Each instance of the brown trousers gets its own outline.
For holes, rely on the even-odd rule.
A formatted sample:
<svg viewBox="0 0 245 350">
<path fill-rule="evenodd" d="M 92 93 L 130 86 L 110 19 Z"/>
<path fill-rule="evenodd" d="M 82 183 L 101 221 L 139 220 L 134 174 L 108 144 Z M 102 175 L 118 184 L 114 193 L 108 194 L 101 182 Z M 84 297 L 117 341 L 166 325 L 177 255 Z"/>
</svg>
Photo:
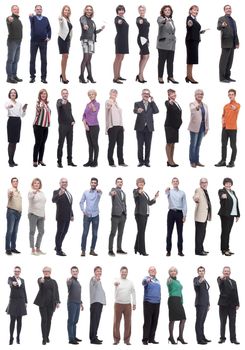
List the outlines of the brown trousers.
<svg viewBox="0 0 245 350">
<path fill-rule="evenodd" d="M 119 342 L 120 340 L 120 324 L 122 316 L 123 314 L 124 318 L 124 342 L 126 343 L 130 341 L 131 331 L 131 318 L 132 308 L 131 304 L 123 304 L 115 303 L 114 306 L 114 319 L 113 332 L 114 342 Z"/>
</svg>

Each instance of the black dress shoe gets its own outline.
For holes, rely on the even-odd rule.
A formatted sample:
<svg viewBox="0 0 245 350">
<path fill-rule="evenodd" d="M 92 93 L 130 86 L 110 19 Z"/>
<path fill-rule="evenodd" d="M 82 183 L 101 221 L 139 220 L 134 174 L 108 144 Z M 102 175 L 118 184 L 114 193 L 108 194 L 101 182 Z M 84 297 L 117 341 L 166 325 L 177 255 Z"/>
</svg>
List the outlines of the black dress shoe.
<svg viewBox="0 0 245 350">
<path fill-rule="evenodd" d="M 160 343 L 154 340 L 148 342 L 154 344 L 158 344 Z"/>
<path fill-rule="evenodd" d="M 66 256 L 66 254 L 62 251 L 59 252 L 58 250 L 56 253 L 56 255 L 61 256 Z"/>
<path fill-rule="evenodd" d="M 178 255 L 183 257 L 184 256 L 183 252 L 178 252 Z"/>
<path fill-rule="evenodd" d="M 226 162 L 225 161 L 221 161 L 216 164 L 214 165 L 217 167 L 221 167 L 226 166 Z"/>
<path fill-rule="evenodd" d="M 226 167 L 231 168 L 235 167 L 235 166 L 234 162 L 229 162 Z"/>
<path fill-rule="evenodd" d="M 16 249 L 11 249 L 11 252 L 16 254 L 20 254 L 21 252 Z"/>
<path fill-rule="evenodd" d="M 145 163 L 146 168 L 147 167 L 150 167 L 150 164 L 149 163 Z"/>
<path fill-rule="evenodd" d="M 225 343 L 226 339 L 220 339 L 218 343 L 220 344 Z"/>
<path fill-rule="evenodd" d="M 148 341 L 147 340 L 143 340 L 142 343 L 144 345 L 148 345 Z"/>
<path fill-rule="evenodd" d="M 13 161 L 13 165 L 16 166 L 18 166 L 18 164 Z"/>
<path fill-rule="evenodd" d="M 19 78 L 16 76 L 13 78 L 18 82 L 22 82 L 24 80 L 20 78 Z"/>
<path fill-rule="evenodd" d="M 42 341 L 42 345 L 46 345 L 46 340 L 43 339 Z"/>
<path fill-rule="evenodd" d="M 233 340 L 233 341 L 230 342 L 237 345 L 241 345 L 240 344 L 237 340 Z"/>
<path fill-rule="evenodd" d="M 120 163 L 122 164 L 119 164 L 119 166 L 126 167 L 128 167 L 128 165 L 124 163 Z"/>
<path fill-rule="evenodd" d="M 97 167 L 98 165 L 97 161 L 92 161 L 94 162 L 91 162 L 90 166 L 93 167 Z"/>
<path fill-rule="evenodd" d="M 220 82 L 225 83 L 230 83 L 230 80 L 226 79 L 222 79 L 224 80 L 220 80 Z"/>
<path fill-rule="evenodd" d="M 78 342 L 81 342 L 82 340 L 76 337 L 75 336 L 75 340 Z"/>
<path fill-rule="evenodd" d="M 77 165 L 72 162 L 68 162 L 68 166 L 77 167 Z"/>
<path fill-rule="evenodd" d="M 236 82 L 236 80 L 231 78 L 229 78 L 227 79 L 231 82 Z"/>
<path fill-rule="evenodd" d="M 209 251 L 204 251 L 206 250 L 202 251 L 207 254 L 209 254 Z"/>
<path fill-rule="evenodd" d="M 57 167 L 59 168 L 63 168 L 63 166 L 61 162 L 57 162 Z"/>
<path fill-rule="evenodd" d="M 208 343 L 209 342 L 210 342 L 212 341 L 206 338 L 203 339 L 203 340 Z"/>
<path fill-rule="evenodd" d="M 115 253 L 113 251 L 109 251 L 108 254 L 110 256 L 111 256 L 115 257 Z"/>
<path fill-rule="evenodd" d="M 6 82 L 7 81 L 9 83 L 15 84 L 18 82 L 13 78 L 7 78 Z"/>
<path fill-rule="evenodd" d="M 12 254 L 11 250 L 6 250 L 6 254 L 8 255 L 12 255 Z"/>
<path fill-rule="evenodd" d="M 121 249 L 122 250 L 117 250 L 117 253 L 120 254 L 127 254 L 127 252 L 126 252 Z"/>
<path fill-rule="evenodd" d="M 7 163 L 9 163 L 9 167 L 14 167 L 14 165 L 15 167 L 14 162 L 10 161 Z"/>
<path fill-rule="evenodd" d="M 35 82 L 35 78 L 31 78 L 29 82 L 30 83 L 34 83 Z"/>
<path fill-rule="evenodd" d="M 206 254 L 208 253 L 202 252 L 198 253 L 195 253 L 195 255 L 204 256 L 208 255 Z"/>
<path fill-rule="evenodd" d="M 41 78 L 41 82 L 45 84 L 47 84 L 48 83 L 46 79 L 47 78 L 43 78 L 42 80 Z"/>
<path fill-rule="evenodd" d="M 98 339 L 96 339 L 90 342 L 91 344 L 102 345 L 102 341 L 101 343 Z"/>
<path fill-rule="evenodd" d="M 166 255 L 167 256 L 171 256 L 171 252 L 167 252 Z"/>
<path fill-rule="evenodd" d="M 201 341 L 196 342 L 200 345 L 207 345 L 207 342 L 203 340 Z"/>
<path fill-rule="evenodd" d="M 69 344 L 78 345 L 80 343 L 75 340 L 71 340 L 70 339 Z"/>
<path fill-rule="evenodd" d="M 144 166 L 144 163 L 140 163 L 136 166 L 140 167 Z"/>
<path fill-rule="evenodd" d="M 47 336 L 46 342 L 49 343 L 50 343 L 50 341 L 48 337 Z"/>
<path fill-rule="evenodd" d="M 83 164 L 84 167 L 90 167 L 92 163 L 91 161 L 86 162 L 88 163 Z"/>
</svg>

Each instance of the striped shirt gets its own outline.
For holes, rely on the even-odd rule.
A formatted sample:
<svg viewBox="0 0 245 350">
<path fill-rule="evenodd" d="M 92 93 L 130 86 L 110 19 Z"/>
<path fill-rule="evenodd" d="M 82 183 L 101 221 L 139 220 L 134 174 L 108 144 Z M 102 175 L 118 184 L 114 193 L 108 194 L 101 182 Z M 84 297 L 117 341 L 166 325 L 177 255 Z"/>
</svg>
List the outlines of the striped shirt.
<svg viewBox="0 0 245 350">
<path fill-rule="evenodd" d="M 50 125 L 50 121 L 51 111 L 48 105 L 41 101 L 41 102 L 38 101 L 36 105 L 36 114 L 35 119 L 33 125 L 35 125 L 43 127 L 49 127 Z"/>
</svg>

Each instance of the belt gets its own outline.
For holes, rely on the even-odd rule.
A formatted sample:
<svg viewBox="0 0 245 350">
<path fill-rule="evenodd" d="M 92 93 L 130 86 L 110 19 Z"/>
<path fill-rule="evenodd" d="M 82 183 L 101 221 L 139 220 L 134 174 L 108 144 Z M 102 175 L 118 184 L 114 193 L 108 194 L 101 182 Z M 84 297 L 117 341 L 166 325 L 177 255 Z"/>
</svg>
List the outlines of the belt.
<svg viewBox="0 0 245 350">
<path fill-rule="evenodd" d="M 174 209 L 170 209 L 170 211 L 178 212 L 182 212 L 182 210 Z"/>
</svg>

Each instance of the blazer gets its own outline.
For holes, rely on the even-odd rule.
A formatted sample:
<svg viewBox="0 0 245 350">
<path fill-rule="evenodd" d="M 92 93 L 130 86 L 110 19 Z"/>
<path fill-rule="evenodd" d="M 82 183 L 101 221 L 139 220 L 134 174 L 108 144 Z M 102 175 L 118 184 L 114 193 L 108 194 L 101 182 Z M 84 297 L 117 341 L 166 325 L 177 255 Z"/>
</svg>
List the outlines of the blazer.
<svg viewBox="0 0 245 350">
<path fill-rule="evenodd" d="M 237 286 L 236 282 L 232 279 L 227 279 L 225 280 L 218 277 L 217 280 L 219 286 L 220 294 L 218 302 L 218 305 L 223 306 L 239 306 L 239 300 Z"/>
<path fill-rule="evenodd" d="M 186 37 L 186 41 L 195 41 L 200 42 L 201 40 L 200 36 L 201 26 L 198 21 L 191 16 L 188 16 L 186 20 L 186 26 L 187 30 Z M 188 21 L 192 21 L 193 25 L 192 26 L 188 26 Z"/>
<path fill-rule="evenodd" d="M 147 127 L 150 132 L 154 131 L 154 127 L 153 114 L 155 114 L 159 113 L 159 110 L 157 106 L 154 101 L 150 102 L 148 102 L 147 110 L 145 112 L 145 107 L 143 101 L 143 100 L 139 102 L 135 102 L 134 107 L 134 113 L 137 114 L 134 130 L 139 131 L 143 131 L 146 125 Z M 143 112 L 141 113 L 137 113 L 138 108 L 142 108 Z"/>
<path fill-rule="evenodd" d="M 140 194 L 138 191 L 138 189 L 134 189 L 133 192 L 133 194 L 135 202 L 135 216 L 136 214 L 143 215 L 149 215 L 148 212 L 149 212 L 148 207 L 149 206 L 153 205 L 156 201 L 155 198 L 151 200 L 150 199 L 147 193 L 144 192 Z"/>
<path fill-rule="evenodd" d="M 228 16 L 223 16 L 219 18 L 218 21 L 217 29 L 220 30 L 221 34 L 221 47 L 224 48 L 233 48 L 237 45 L 239 45 L 239 39 L 238 39 L 236 23 L 233 18 L 235 28 L 235 32 L 234 32 L 232 27 L 231 27 L 229 19 L 228 21 Z M 228 25 L 226 27 L 222 27 L 222 23 L 224 22 Z"/>
<path fill-rule="evenodd" d="M 15 276 L 8 278 L 8 284 L 9 284 L 11 289 L 10 294 L 10 300 L 17 299 L 23 299 L 25 300 L 25 304 L 27 304 L 27 297 L 25 288 L 25 284 L 24 279 L 20 278 L 21 282 L 21 285 L 19 286 L 14 286 L 13 283 L 17 281 L 15 277 Z"/>
<path fill-rule="evenodd" d="M 59 18 L 59 29 L 58 36 L 62 38 L 64 40 L 66 40 L 67 36 L 69 32 L 68 22 L 66 18 L 62 16 L 60 17 Z M 72 30 L 71 28 L 70 35 L 69 34 L 71 40 L 72 34 Z"/>
<path fill-rule="evenodd" d="M 61 222 L 70 221 L 72 217 L 73 219 L 73 214 L 72 205 L 73 199 L 70 193 L 69 192 L 71 199 L 69 200 L 65 191 L 60 197 L 59 193 L 60 189 L 53 191 L 52 203 L 56 203 L 57 210 L 56 211 L 56 220 Z"/>
<path fill-rule="evenodd" d="M 127 214 L 126 200 L 126 196 L 124 192 L 118 188 L 112 188 L 111 191 L 116 191 L 116 195 L 115 196 L 111 196 L 112 202 L 112 208 L 111 215 L 114 216 L 120 216 L 123 214 Z M 122 199 L 121 193 L 123 194 L 123 198 Z"/>
<path fill-rule="evenodd" d="M 80 18 L 81 29 L 82 31 L 81 33 L 80 40 L 90 40 L 94 42 L 96 42 L 97 36 L 97 34 L 101 32 L 102 30 L 103 29 L 98 29 L 97 31 L 96 27 L 95 22 L 90 18 L 84 15 Z M 88 25 L 88 29 L 86 30 L 82 29 L 84 25 Z"/>
<path fill-rule="evenodd" d="M 44 307 L 49 305 L 51 304 L 53 308 L 54 311 L 56 307 L 56 305 L 60 303 L 58 287 L 57 283 L 54 279 L 50 278 L 44 278 L 44 283 L 40 283 L 41 278 L 38 279 L 39 290 L 37 295 L 34 301 L 34 304 L 40 307 Z"/>
<path fill-rule="evenodd" d="M 175 51 L 176 38 L 175 35 L 175 26 L 173 20 L 169 21 L 165 18 L 161 16 L 159 16 L 157 20 L 158 26 L 159 26 L 158 30 L 157 43 L 157 49 L 167 50 L 171 51 Z"/>
<path fill-rule="evenodd" d="M 177 130 L 179 129 L 182 123 L 182 117 L 181 119 L 182 114 L 182 110 L 175 104 L 176 103 L 170 104 L 168 100 L 165 103 L 165 105 L 167 109 L 166 118 L 164 126 L 169 127 L 171 127 Z"/>
<path fill-rule="evenodd" d="M 220 200 L 220 208 L 218 214 L 218 215 L 223 216 L 230 216 L 233 206 L 233 200 L 228 191 L 224 188 L 218 191 L 218 193 Z M 234 191 L 232 191 L 237 200 L 237 213 L 236 217 L 240 217 L 240 214 L 238 200 Z M 227 198 L 222 198 L 223 193 L 227 195 Z"/>
<path fill-rule="evenodd" d="M 190 113 L 191 111 L 189 126 L 188 125 L 188 130 L 195 133 L 198 133 L 200 129 L 200 127 L 202 120 L 202 112 L 200 107 L 197 111 L 197 107 L 198 105 L 196 101 L 191 103 L 190 102 L 189 108 L 190 106 Z M 206 104 L 203 104 L 205 111 L 205 131 L 207 132 L 209 129 L 209 121 L 208 108 Z"/>
<path fill-rule="evenodd" d="M 193 199 L 195 202 L 198 198 L 199 202 L 197 203 L 196 204 L 195 211 L 194 215 L 195 221 L 205 223 L 207 220 L 210 221 L 212 216 L 211 211 L 208 214 L 208 203 L 207 198 L 203 189 L 199 187 L 195 191 L 195 195 L 194 193 Z"/>
<path fill-rule="evenodd" d="M 209 289 L 210 287 L 207 281 L 205 280 L 201 282 L 199 281 L 199 277 L 195 277 L 193 281 L 194 287 L 196 294 L 195 302 L 195 306 L 207 306 L 207 308 L 210 304 L 209 299 Z"/>
</svg>

